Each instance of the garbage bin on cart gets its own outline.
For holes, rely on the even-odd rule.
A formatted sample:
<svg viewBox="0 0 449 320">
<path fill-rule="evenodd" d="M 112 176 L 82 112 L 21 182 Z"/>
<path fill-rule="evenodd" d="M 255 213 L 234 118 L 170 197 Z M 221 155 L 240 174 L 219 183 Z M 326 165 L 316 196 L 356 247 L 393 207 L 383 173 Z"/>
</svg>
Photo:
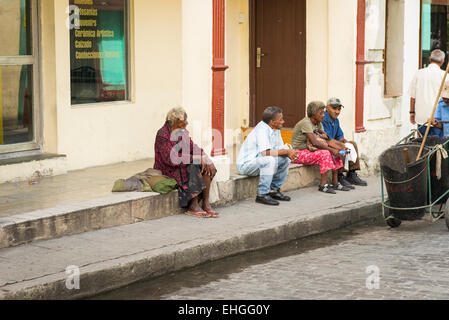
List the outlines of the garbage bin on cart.
<svg viewBox="0 0 449 320">
<path fill-rule="evenodd" d="M 386 221 L 391 227 L 398 227 L 402 220 L 416 220 L 422 218 L 426 212 L 425 208 L 428 198 L 428 162 L 427 155 L 431 149 L 425 147 L 421 158 L 417 161 L 415 161 L 421 145 L 415 144 L 404 144 L 389 148 L 380 155 L 379 160 L 389 200 L 389 206 L 396 208 L 408 208 L 407 210 L 391 209 L 383 208 L 389 212 L 384 216 L 388 217 Z"/>
<path fill-rule="evenodd" d="M 434 154 L 430 160 L 431 192 L 431 199 L 429 199 L 429 203 L 436 201 L 439 198 L 449 189 L 449 159 L 441 159 L 441 172 L 440 179 L 438 179 L 436 169 L 437 158 Z M 445 150 L 449 153 L 449 143 L 445 144 L 449 139 L 449 137 L 440 138 L 439 136 L 428 136 L 426 140 L 425 146 L 431 148 L 437 145 L 444 145 Z M 416 144 L 421 145 L 423 138 L 418 138 L 411 141 L 412 144 Z M 445 203 L 449 197 L 449 194 L 444 197 L 438 201 L 438 204 Z"/>
</svg>

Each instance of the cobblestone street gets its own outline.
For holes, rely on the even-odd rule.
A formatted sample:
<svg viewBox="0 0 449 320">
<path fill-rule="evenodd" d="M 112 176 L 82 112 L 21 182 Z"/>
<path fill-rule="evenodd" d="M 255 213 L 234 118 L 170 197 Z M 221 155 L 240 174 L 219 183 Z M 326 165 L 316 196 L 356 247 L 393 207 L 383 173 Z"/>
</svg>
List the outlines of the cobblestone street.
<svg viewBox="0 0 449 320">
<path fill-rule="evenodd" d="M 432 225 L 428 221 L 405 222 L 397 229 L 391 229 L 382 222 L 374 225 L 359 226 L 312 237 L 275 248 L 233 257 L 135 285 L 105 295 L 99 298 L 121 299 L 290 299 L 449 299 L 449 233 L 443 219 Z M 372 289 L 367 288 L 367 278 L 375 279 L 374 270 L 379 272 L 379 288 L 375 289 L 374 282 L 368 281 Z"/>
</svg>

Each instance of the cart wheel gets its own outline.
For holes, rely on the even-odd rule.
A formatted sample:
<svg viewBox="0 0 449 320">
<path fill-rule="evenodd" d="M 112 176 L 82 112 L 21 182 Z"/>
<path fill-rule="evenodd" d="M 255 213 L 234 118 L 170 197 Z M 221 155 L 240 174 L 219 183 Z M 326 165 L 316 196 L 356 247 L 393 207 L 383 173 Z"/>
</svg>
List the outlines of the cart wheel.
<svg viewBox="0 0 449 320">
<path fill-rule="evenodd" d="M 389 208 L 384 206 L 383 208 L 384 212 L 383 210 L 383 216 L 385 220 L 385 217 L 389 217 L 390 215 L 390 210 Z M 389 204 L 389 201 L 387 201 L 387 204 Z"/>
<path fill-rule="evenodd" d="M 402 221 L 401 220 L 391 216 L 390 217 L 386 219 L 386 221 L 387 225 L 391 227 L 391 228 L 395 228 L 399 227 Z"/>
</svg>

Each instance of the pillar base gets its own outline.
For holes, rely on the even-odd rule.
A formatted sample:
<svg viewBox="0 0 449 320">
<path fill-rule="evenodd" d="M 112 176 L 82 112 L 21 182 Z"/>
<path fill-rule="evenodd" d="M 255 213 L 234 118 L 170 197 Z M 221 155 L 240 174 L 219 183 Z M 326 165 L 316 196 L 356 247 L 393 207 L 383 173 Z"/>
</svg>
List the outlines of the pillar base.
<svg viewBox="0 0 449 320">
<path fill-rule="evenodd" d="M 231 163 L 229 156 L 225 155 L 220 155 L 222 156 L 216 156 L 211 158 L 217 170 L 217 173 L 214 179 L 215 181 L 220 182 L 228 181 L 230 178 L 230 167 Z"/>
</svg>

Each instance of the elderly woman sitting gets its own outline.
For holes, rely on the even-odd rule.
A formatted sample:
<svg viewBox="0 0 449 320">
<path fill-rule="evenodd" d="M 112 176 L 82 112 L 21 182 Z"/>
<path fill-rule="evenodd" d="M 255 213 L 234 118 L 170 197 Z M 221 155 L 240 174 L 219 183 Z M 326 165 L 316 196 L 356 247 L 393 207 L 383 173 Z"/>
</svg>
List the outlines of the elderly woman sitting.
<svg viewBox="0 0 449 320">
<path fill-rule="evenodd" d="M 186 213 L 192 215 L 203 218 L 218 217 L 218 214 L 212 210 L 209 200 L 210 186 L 213 179 L 217 171 L 213 163 L 203 150 L 193 143 L 186 128 L 187 124 L 187 114 L 183 108 L 174 108 L 168 112 L 165 124 L 157 133 L 155 144 L 155 161 L 154 168 L 160 170 L 165 175 L 176 180 L 178 184 L 178 191 L 180 206 L 188 209 Z M 202 199 L 202 207 L 199 205 Z"/>
<path fill-rule="evenodd" d="M 349 191 L 350 189 L 342 185 L 338 181 L 338 169 L 342 168 L 343 164 L 341 156 L 338 150 L 329 146 L 326 141 L 320 138 L 317 134 L 318 133 L 326 137 L 322 123 L 324 116 L 324 111 L 325 107 L 324 103 L 318 101 L 309 103 L 307 110 L 307 116 L 295 125 L 292 135 L 292 143 L 293 149 L 297 149 L 299 153 L 299 158 L 293 163 L 309 165 L 320 164 L 321 182 L 318 191 L 335 194 L 335 190 L 344 191 Z M 332 185 L 326 184 L 326 172 L 332 170 Z"/>
</svg>

